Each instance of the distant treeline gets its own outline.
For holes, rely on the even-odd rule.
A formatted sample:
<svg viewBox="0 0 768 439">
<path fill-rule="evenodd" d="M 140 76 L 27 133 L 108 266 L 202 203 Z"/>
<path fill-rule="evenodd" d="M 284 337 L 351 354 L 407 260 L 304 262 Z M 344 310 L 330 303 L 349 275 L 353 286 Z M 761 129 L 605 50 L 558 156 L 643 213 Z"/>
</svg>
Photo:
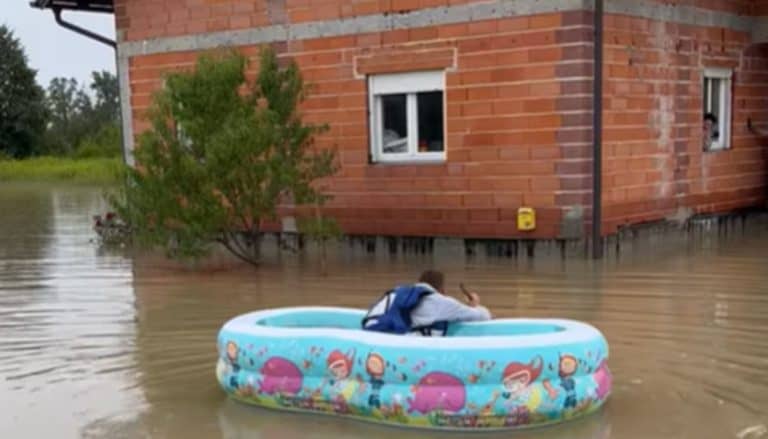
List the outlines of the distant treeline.
<svg viewBox="0 0 768 439">
<path fill-rule="evenodd" d="M 30 68 L 21 43 L 6 26 L 0 26 L 0 158 L 19 159 L 46 155 L 78 158 L 115 157 L 120 155 L 120 124 L 119 88 L 116 76 L 107 71 L 93 72 L 88 88 L 73 78 L 55 77 L 44 90 L 36 81 L 36 71 Z"/>
</svg>

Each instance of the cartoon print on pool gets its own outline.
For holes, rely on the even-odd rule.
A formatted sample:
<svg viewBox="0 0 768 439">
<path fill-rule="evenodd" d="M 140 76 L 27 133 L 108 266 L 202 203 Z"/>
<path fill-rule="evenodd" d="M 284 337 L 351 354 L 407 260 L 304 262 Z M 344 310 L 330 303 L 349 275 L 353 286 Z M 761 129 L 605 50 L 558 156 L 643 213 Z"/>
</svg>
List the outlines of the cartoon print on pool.
<svg viewBox="0 0 768 439">
<path fill-rule="evenodd" d="M 413 389 L 413 398 L 406 398 L 409 405 L 408 413 L 418 412 L 424 414 L 428 414 L 437 411 L 444 413 L 457 413 L 464 408 L 466 401 L 466 392 L 464 384 L 460 379 L 452 375 L 441 372 L 430 372 L 422 377 Z"/>
<path fill-rule="evenodd" d="M 351 372 L 354 362 L 354 350 L 348 351 L 346 355 L 339 350 L 335 349 L 329 354 L 326 360 L 327 367 L 333 379 L 331 383 L 333 385 L 335 380 L 342 380 L 348 378 Z"/>
<path fill-rule="evenodd" d="M 612 385 L 612 376 L 607 366 L 607 362 L 603 358 L 594 374 L 594 379 L 596 388 L 595 390 L 597 400 L 603 400 L 607 398 L 610 393 Z"/>
<path fill-rule="evenodd" d="M 532 385 L 540 376 L 542 371 L 544 362 L 541 356 L 537 356 L 528 363 L 510 362 L 502 372 L 502 383 L 503 391 L 501 395 L 506 402 L 508 416 L 507 425 L 518 425 L 528 423 L 529 416 L 537 411 L 542 404 L 544 399 L 542 393 L 541 387 Z M 542 384 L 550 400 L 556 399 L 557 393 L 548 380 L 544 380 Z"/>
<path fill-rule="evenodd" d="M 302 387 L 303 375 L 300 369 L 291 361 L 282 357 L 276 356 L 268 359 L 259 371 L 262 376 L 259 386 L 259 391 L 264 394 L 271 395 L 295 395 L 299 393 Z"/>
<path fill-rule="evenodd" d="M 239 388 L 238 377 L 240 370 L 240 366 L 238 362 L 239 348 L 234 341 L 230 341 L 226 343 L 226 357 L 230 365 L 228 373 L 229 377 L 227 385 L 236 390 Z"/>
<path fill-rule="evenodd" d="M 376 353 L 370 353 L 366 360 L 366 371 L 370 377 L 369 381 L 371 388 L 371 392 L 368 401 L 369 408 L 380 408 L 381 404 L 380 397 L 380 391 L 384 384 L 383 376 L 386 370 L 386 363 L 383 357 Z"/>
<path fill-rule="evenodd" d="M 566 354 L 560 356 L 558 370 L 558 374 L 561 378 L 560 385 L 565 392 L 565 399 L 563 405 L 564 409 L 575 409 L 577 405 L 577 399 L 575 385 L 575 380 L 573 377 L 577 370 L 578 366 L 578 360 L 572 355 Z"/>
<path fill-rule="evenodd" d="M 362 391 L 360 380 L 351 377 L 352 369 L 354 365 L 355 353 L 355 349 L 350 349 L 346 354 L 341 352 L 338 348 L 328 354 L 326 361 L 327 369 L 331 376 L 329 383 L 331 386 L 331 397 L 339 412 L 345 413 L 349 411 L 349 402 L 356 393 Z M 323 383 L 320 387 L 324 387 Z"/>
</svg>

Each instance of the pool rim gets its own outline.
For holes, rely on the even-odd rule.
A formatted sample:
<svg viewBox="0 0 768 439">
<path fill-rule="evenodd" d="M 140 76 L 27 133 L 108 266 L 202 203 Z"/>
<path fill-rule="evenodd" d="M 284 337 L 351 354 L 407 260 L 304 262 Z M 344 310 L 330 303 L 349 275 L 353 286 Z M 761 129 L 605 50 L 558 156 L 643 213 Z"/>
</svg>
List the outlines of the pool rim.
<svg viewBox="0 0 768 439">
<path fill-rule="evenodd" d="M 324 337 L 384 347 L 426 348 L 442 350 L 449 349 L 473 350 L 478 349 L 542 348 L 589 342 L 599 338 L 605 339 L 602 333 L 592 325 L 575 320 L 546 318 L 537 319 L 527 318 L 513 318 L 495 319 L 483 322 L 465 322 L 460 325 L 534 324 L 539 325 L 544 324 L 562 327 L 562 331 L 533 334 L 433 337 L 407 336 L 352 329 L 317 327 L 285 327 L 264 325 L 257 323 L 271 317 L 281 316 L 292 313 L 321 312 L 334 312 L 356 316 L 362 319 L 366 312 L 362 309 L 324 306 L 310 306 L 306 307 L 282 307 L 255 311 L 236 316 L 225 323 L 220 330 L 220 336 L 228 332 L 255 337 L 267 337 L 293 339 Z"/>
</svg>

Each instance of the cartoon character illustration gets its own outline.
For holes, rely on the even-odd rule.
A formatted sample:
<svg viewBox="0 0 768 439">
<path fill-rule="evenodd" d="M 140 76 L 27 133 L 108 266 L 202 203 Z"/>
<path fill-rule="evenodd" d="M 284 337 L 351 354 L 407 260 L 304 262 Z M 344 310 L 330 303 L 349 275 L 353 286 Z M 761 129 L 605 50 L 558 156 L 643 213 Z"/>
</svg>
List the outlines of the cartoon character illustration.
<svg viewBox="0 0 768 439">
<path fill-rule="evenodd" d="M 243 398 L 259 399 L 254 385 L 254 377 L 255 376 L 251 375 L 247 378 L 245 383 L 240 383 L 239 388 L 235 390 L 235 394 Z"/>
<path fill-rule="evenodd" d="M 609 394 L 611 390 L 612 384 L 612 376 L 609 370 L 608 370 L 606 361 L 603 359 L 594 374 L 594 380 L 596 384 L 596 395 L 598 400 L 602 400 L 606 398 Z"/>
<path fill-rule="evenodd" d="M 452 375 L 440 372 L 430 372 L 422 377 L 413 390 L 413 398 L 406 398 L 409 405 L 408 413 L 418 412 L 424 414 L 428 414 L 437 411 L 441 411 L 444 413 L 456 413 L 463 409 L 466 401 L 466 392 L 464 384 L 460 379 Z"/>
<path fill-rule="evenodd" d="M 360 381 L 355 379 L 350 379 L 350 377 L 354 363 L 355 352 L 353 348 L 345 354 L 337 349 L 329 353 L 326 362 L 328 370 L 331 375 L 330 384 L 331 386 L 332 398 L 342 412 L 347 411 L 347 403 L 360 389 Z"/>
<path fill-rule="evenodd" d="M 303 375 L 299 367 L 289 360 L 282 357 L 275 356 L 267 360 L 259 371 L 262 375 L 262 379 L 259 383 L 259 392 L 269 395 L 279 394 L 280 395 L 295 395 L 299 393 L 302 387 Z"/>
<path fill-rule="evenodd" d="M 229 375 L 228 385 L 234 389 L 238 389 L 239 385 L 238 381 L 238 377 L 240 370 L 240 366 L 238 362 L 239 348 L 234 341 L 229 341 L 226 345 L 226 357 L 229 363 L 229 370 L 227 371 Z"/>
<path fill-rule="evenodd" d="M 572 376 L 576 373 L 578 366 L 578 360 L 572 355 L 566 354 L 560 356 L 558 372 L 561 379 L 560 386 L 564 389 L 566 397 L 563 405 L 565 409 L 574 409 L 577 405 L 577 400 L 575 386 L 575 380 Z"/>
<path fill-rule="evenodd" d="M 369 382 L 371 386 L 371 393 L 368 401 L 368 405 L 373 408 L 380 408 L 380 391 L 384 384 L 383 377 L 386 367 L 386 363 L 382 356 L 376 353 L 370 353 L 366 360 L 366 371 L 370 378 Z"/>
<path fill-rule="evenodd" d="M 529 363 L 525 364 L 517 362 L 512 362 L 507 365 L 503 372 L 502 382 L 505 392 L 501 395 L 506 399 L 516 397 L 525 393 L 528 389 L 530 384 L 536 380 L 540 376 L 543 366 L 543 361 L 539 355 Z"/>
<path fill-rule="evenodd" d="M 515 418 L 527 418 L 527 414 L 535 412 L 541 405 L 543 401 L 541 387 L 530 385 L 540 377 L 543 367 L 543 361 L 541 356 L 537 356 L 527 364 L 516 362 L 509 363 L 505 368 L 502 374 L 502 383 L 504 391 L 501 395 L 504 399 L 509 401 L 517 410 Z M 551 385 L 548 380 L 544 380 L 543 385 L 550 399 L 555 399 L 557 395 L 555 390 Z M 525 413 L 520 411 L 524 409 Z"/>
</svg>

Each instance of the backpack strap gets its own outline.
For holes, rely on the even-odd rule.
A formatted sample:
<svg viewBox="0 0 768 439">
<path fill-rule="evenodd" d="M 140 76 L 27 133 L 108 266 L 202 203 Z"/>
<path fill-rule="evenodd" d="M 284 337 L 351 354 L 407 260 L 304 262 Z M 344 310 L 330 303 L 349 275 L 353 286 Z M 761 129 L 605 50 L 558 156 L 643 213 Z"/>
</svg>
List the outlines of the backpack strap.
<svg viewBox="0 0 768 439">
<path fill-rule="evenodd" d="M 420 305 L 425 297 L 435 293 L 433 289 L 419 284 L 400 286 L 387 292 L 375 302 L 361 322 L 363 329 L 390 333 L 403 334 L 420 332 L 424 335 L 430 335 L 433 328 L 436 328 L 435 324 L 421 328 L 413 328 L 410 312 L 415 308 Z"/>
<path fill-rule="evenodd" d="M 448 322 L 444 321 L 439 321 L 433 323 L 430 325 L 416 327 L 412 328 L 412 332 L 418 332 L 424 336 L 433 336 L 433 331 L 439 331 L 443 332 L 439 335 L 443 336 L 447 335 Z"/>
<path fill-rule="evenodd" d="M 376 318 L 383 316 L 390 308 L 392 299 L 391 295 L 395 290 L 393 289 L 386 292 L 376 301 L 369 307 L 369 310 L 365 317 L 361 320 L 361 325 L 364 330 L 369 321 Z M 383 313 L 374 315 L 370 313 L 382 300 L 386 300 Z"/>
</svg>

